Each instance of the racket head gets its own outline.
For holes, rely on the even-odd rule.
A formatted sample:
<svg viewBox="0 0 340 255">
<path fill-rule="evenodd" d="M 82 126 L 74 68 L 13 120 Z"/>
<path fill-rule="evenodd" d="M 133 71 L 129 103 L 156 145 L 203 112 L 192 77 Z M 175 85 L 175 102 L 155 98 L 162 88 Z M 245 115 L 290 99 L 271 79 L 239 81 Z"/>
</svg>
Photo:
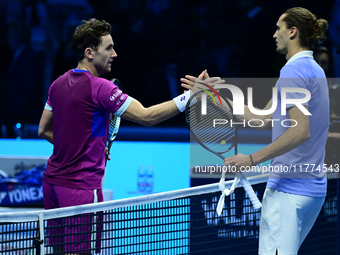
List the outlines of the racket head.
<svg viewBox="0 0 340 255">
<path fill-rule="evenodd" d="M 236 117 L 232 114 L 233 110 L 231 105 L 227 99 L 220 93 L 216 91 L 216 93 L 209 90 L 200 90 L 191 96 L 187 103 L 185 111 L 186 123 L 189 130 L 194 139 L 203 147 L 223 159 L 222 154 L 228 152 L 234 147 L 235 149 L 235 154 L 237 154 L 237 125 L 231 124 L 236 122 Z M 204 109 L 206 109 L 206 114 L 204 114 Z"/>
<path fill-rule="evenodd" d="M 116 78 L 112 78 L 114 79 L 109 80 L 116 85 L 121 91 L 122 89 L 123 88 L 121 82 Z"/>
</svg>

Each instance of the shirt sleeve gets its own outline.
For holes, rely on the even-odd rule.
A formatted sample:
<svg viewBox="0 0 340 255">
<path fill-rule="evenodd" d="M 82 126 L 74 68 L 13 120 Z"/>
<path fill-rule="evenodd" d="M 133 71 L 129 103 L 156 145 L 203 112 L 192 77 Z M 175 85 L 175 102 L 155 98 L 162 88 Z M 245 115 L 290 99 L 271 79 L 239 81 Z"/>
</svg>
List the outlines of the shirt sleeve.
<svg viewBox="0 0 340 255">
<path fill-rule="evenodd" d="M 120 117 L 126 110 L 129 106 L 133 100 L 133 98 L 124 93 L 115 85 L 111 82 L 107 80 L 104 80 L 98 91 L 97 97 L 98 101 L 99 104 L 110 112 L 111 112 L 116 116 Z"/>
<path fill-rule="evenodd" d="M 51 111 L 53 110 L 51 99 L 51 91 L 52 87 L 54 84 L 53 82 L 48 91 L 48 96 L 47 101 L 44 107 L 44 109 Z"/>
<path fill-rule="evenodd" d="M 47 111 L 52 111 L 53 109 L 51 105 L 50 105 L 46 102 L 44 109 L 49 110 Z"/>
<path fill-rule="evenodd" d="M 311 94 L 310 87 L 310 78 L 306 76 L 303 72 L 296 67 L 291 65 L 286 65 L 281 69 L 280 76 L 277 87 L 278 89 L 278 96 L 280 96 L 282 101 L 282 95 L 283 91 L 282 90 L 283 88 L 287 88 L 286 95 L 286 99 L 302 99 L 306 98 L 306 94 L 302 92 L 289 92 L 289 88 L 296 88 L 308 90 Z M 287 103 L 285 108 L 290 108 L 295 106 L 295 104 L 291 104 Z M 302 105 L 309 106 L 308 100 L 307 102 L 302 103 Z"/>
</svg>

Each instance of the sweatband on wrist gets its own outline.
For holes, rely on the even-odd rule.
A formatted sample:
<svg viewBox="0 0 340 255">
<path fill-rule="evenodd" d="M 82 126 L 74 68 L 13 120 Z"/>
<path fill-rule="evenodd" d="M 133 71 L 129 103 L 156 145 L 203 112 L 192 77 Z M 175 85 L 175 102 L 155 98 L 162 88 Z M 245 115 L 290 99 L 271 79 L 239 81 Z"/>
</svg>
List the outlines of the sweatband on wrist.
<svg viewBox="0 0 340 255">
<path fill-rule="evenodd" d="M 173 99 L 179 111 L 182 112 L 185 110 L 186 106 L 187 103 L 191 95 L 191 91 L 190 90 L 174 98 Z"/>
</svg>

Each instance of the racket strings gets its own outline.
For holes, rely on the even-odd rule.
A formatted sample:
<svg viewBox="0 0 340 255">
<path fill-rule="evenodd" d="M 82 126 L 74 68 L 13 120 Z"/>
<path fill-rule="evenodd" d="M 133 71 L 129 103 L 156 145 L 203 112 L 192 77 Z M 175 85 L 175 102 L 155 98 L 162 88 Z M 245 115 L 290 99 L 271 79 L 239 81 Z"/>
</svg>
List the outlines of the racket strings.
<svg viewBox="0 0 340 255">
<path fill-rule="evenodd" d="M 118 117 L 110 113 L 110 119 L 108 135 L 108 140 L 110 141 L 114 140 L 117 135 L 120 124 L 120 117 Z"/>
<path fill-rule="evenodd" d="M 203 127 L 203 125 L 207 124 L 207 127 L 211 128 L 211 124 L 212 122 L 213 124 L 214 120 L 218 119 L 225 114 L 225 113 L 218 111 L 213 111 L 214 109 L 211 110 L 212 114 L 206 117 L 206 119 L 202 122 L 203 121 L 198 121 L 195 117 L 191 118 L 190 116 L 190 121 L 192 121 L 192 126 L 195 127 Z M 206 136 L 207 139 L 211 139 L 213 134 L 210 129 L 204 128 L 197 128 L 196 130 L 198 134 L 202 135 L 203 136 L 201 137 Z M 230 132 L 233 137 L 234 133 L 231 133 L 236 129 L 233 127 L 229 128 L 223 127 L 213 127 L 215 130 L 214 134 L 215 133 L 220 133 L 221 131 L 217 129 L 227 129 L 223 131 L 229 130 L 229 134 Z M 228 120 L 228 124 L 233 118 L 233 116 L 227 113 Z M 224 134 L 228 134 L 228 132 Z"/>
<path fill-rule="evenodd" d="M 203 115 L 201 114 L 202 108 L 201 110 L 202 104 L 198 103 L 190 104 L 188 111 L 188 117 L 191 131 L 197 139 L 207 147 L 212 150 L 221 153 L 228 151 L 233 144 L 235 140 L 235 126 L 231 126 L 231 121 L 234 121 L 234 118 L 228 106 L 225 102 L 221 105 L 219 104 L 215 105 L 215 103 L 212 99 L 208 97 L 206 103 L 207 101 L 207 114 Z M 191 101 L 201 102 L 201 97 L 202 93 L 200 93 Z M 217 121 L 214 128 L 214 120 Z"/>
</svg>

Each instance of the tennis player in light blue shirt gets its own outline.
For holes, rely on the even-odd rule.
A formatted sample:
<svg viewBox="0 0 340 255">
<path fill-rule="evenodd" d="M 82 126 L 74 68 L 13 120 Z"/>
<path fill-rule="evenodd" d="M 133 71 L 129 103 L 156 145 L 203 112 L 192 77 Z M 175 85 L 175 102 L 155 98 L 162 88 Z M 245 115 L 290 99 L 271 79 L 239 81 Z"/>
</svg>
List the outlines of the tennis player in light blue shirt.
<svg viewBox="0 0 340 255">
<path fill-rule="evenodd" d="M 314 43 L 323 41 L 328 22 L 323 19 L 319 19 L 306 8 L 296 7 L 287 10 L 281 15 L 276 25 L 276 31 L 273 37 L 277 46 L 277 52 L 286 56 L 287 63 L 281 70 L 279 79 L 276 84 L 277 94 L 277 101 L 273 98 L 263 110 L 264 115 L 255 115 L 248 106 L 244 105 L 244 114 L 236 115 L 239 121 L 251 121 L 253 127 L 262 130 L 270 126 L 273 126 L 272 143 L 250 155 L 245 155 L 241 153 L 224 159 L 225 166 L 232 166 L 240 171 L 259 165 L 267 160 L 271 160 L 271 172 L 262 202 L 259 242 L 259 255 L 297 255 L 299 249 L 315 222 L 325 200 L 327 185 L 326 172 L 328 168 L 324 164 L 325 151 L 329 122 L 329 104 L 327 80 L 324 72 L 315 61 L 311 50 Z M 181 79 L 183 88 L 191 89 L 193 82 L 197 78 L 188 76 L 189 79 Z M 197 79 L 210 78 L 205 70 Z"/>
<path fill-rule="evenodd" d="M 324 160 L 329 121 L 329 105 L 327 81 L 324 72 L 314 60 L 311 49 L 315 41 L 321 42 L 328 25 L 327 21 L 323 19 L 317 19 L 315 15 L 303 8 L 297 7 L 289 9 L 282 14 L 276 25 L 276 31 L 273 37 L 277 46 L 277 52 L 286 55 L 287 63 L 281 70 L 279 79 L 276 85 L 278 96 L 277 107 L 273 114 L 262 116 L 254 115 L 246 105 L 244 116 L 237 116 L 240 120 L 261 119 L 266 127 L 273 125 L 272 143 L 260 150 L 250 155 L 239 154 L 225 159 L 225 165 L 235 166 L 240 169 L 245 166 L 254 166 L 271 159 L 272 163 L 271 173 L 263 199 L 263 205 L 261 213 L 259 244 L 259 255 L 296 255 L 300 247 L 313 225 L 322 207 L 326 194 L 327 183 Z M 297 103 L 291 104 L 282 100 L 284 94 L 290 100 Z M 265 106 L 265 111 L 272 108 L 272 100 Z M 298 92 L 288 93 L 287 90 L 300 89 Z M 286 105 L 283 110 L 287 113 L 281 114 L 281 105 Z"/>
<path fill-rule="evenodd" d="M 310 92 L 311 96 L 310 100 L 301 104 L 307 107 L 309 112 L 313 114 L 309 116 L 309 123 L 310 135 L 309 139 L 297 147 L 280 156 L 273 158 L 271 162 L 272 167 L 272 172 L 268 182 L 267 187 L 289 193 L 300 195 L 315 197 L 325 197 L 327 184 L 326 174 L 327 168 L 324 164 L 325 150 L 325 146 L 328 132 L 329 118 L 329 98 L 327 81 L 323 69 L 313 60 L 313 51 L 301 51 L 289 59 L 286 64 L 281 70 L 279 79 L 276 85 L 278 92 L 278 105 L 282 105 L 281 98 L 282 88 L 295 87 L 306 89 Z M 286 104 L 287 115 L 281 115 L 281 108 L 277 107 L 273 115 L 273 119 L 277 119 L 280 123 L 289 118 L 289 109 L 296 106 L 293 104 Z M 273 142 L 287 131 L 289 127 L 286 125 L 276 125 L 273 129 L 272 136 Z M 302 99 L 307 96 L 302 93 L 287 93 L 287 98 L 292 99 Z M 281 166 L 286 166 L 286 169 L 282 169 Z M 293 122 L 292 125 L 297 124 Z"/>
</svg>

